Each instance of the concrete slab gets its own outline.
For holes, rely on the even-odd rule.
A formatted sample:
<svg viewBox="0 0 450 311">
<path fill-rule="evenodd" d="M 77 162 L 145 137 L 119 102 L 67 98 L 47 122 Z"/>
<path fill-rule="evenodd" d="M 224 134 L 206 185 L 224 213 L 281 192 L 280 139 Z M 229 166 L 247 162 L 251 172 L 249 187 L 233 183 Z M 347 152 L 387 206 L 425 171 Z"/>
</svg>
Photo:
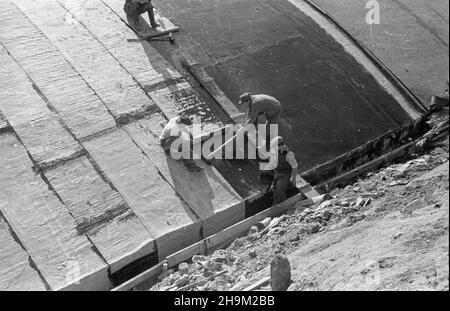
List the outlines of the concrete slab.
<svg viewBox="0 0 450 311">
<path fill-rule="evenodd" d="M 144 256 L 156 252 L 154 239 L 137 217 L 130 209 L 121 196 L 108 182 L 102 179 L 88 159 L 83 156 L 46 171 L 45 175 L 75 219 L 79 231 L 87 233 L 91 240 L 110 266 L 111 273 L 115 272 L 126 265 Z"/>
<path fill-rule="evenodd" d="M 88 240 L 85 235 L 79 233 L 76 229 L 76 224 L 69 212 L 53 192 L 49 190 L 49 186 L 40 176 L 35 174 L 32 169 L 32 164 L 25 149 L 11 133 L 2 133 L 0 137 L 1 146 L 0 161 L 0 187 L 2 191 L 0 195 L 0 211 L 17 236 L 20 242 L 30 255 L 36 266 L 48 284 L 51 290 L 104 290 L 110 288 L 111 284 L 108 278 L 108 266 L 93 249 L 93 245 Z"/>
<path fill-rule="evenodd" d="M 149 255 L 156 257 L 157 248 L 155 240 L 151 234 L 145 227 L 141 220 L 136 215 L 133 211 L 129 210 L 124 213 L 113 218 L 108 221 L 91 228 L 87 233 L 96 247 L 108 264 L 110 269 L 110 273 L 115 273 Z M 137 270 L 142 269 L 140 266 Z"/>
<path fill-rule="evenodd" d="M 59 2 L 79 21 L 85 25 L 88 30 L 102 42 L 102 43 L 137 80 L 143 87 L 151 87 L 167 80 L 181 78 L 181 75 L 169 65 L 165 59 L 155 52 L 151 45 L 146 42 L 140 43 L 127 42 L 126 38 L 137 38 L 136 34 L 123 23 L 100 0 L 86 1 L 82 3 L 76 2 L 69 0 L 60 0 Z"/>
<path fill-rule="evenodd" d="M 115 126 L 113 118 L 99 98 L 66 60 L 62 54 L 53 47 L 51 43 L 16 6 L 8 1 L 1 1 L 0 6 L 0 19 L 9 18 L 0 25 L 0 40 L 12 56 L 21 66 L 38 88 L 45 96 L 77 138 L 82 138 Z M 32 38 L 45 48 L 34 52 L 27 47 L 27 38 Z M 17 28 L 17 24 L 24 25 Z"/>
<path fill-rule="evenodd" d="M 0 215 L 0 249 L 2 250 L 0 253 L 0 291 L 42 291 L 46 290 L 45 284 L 39 276 L 38 272 L 30 264 L 30 259 L 29 255 L 20 244 L 8 225 L 2 215 Z"/>
<path fill-rule="evenodd" d="M 169 118 L 171 118 L 182 112 L 187 115 L 200 117 L 204 126 L 204 128 L 212 131 L 221 127 L 222 123 L 216 119 L 209 108 L 198 95 L 196 91 L 186 82 L 179 82 L 179 83 L 149 91 L 149 94 L 158 105 L 163 113 Z"/>
<path fill-rule="evenodd" d="M 184 201 L 180 198 L 169 184 L 161 177 L 153 163 L 148 159 L 123 130 L 117 128 L 102 135 L 84 143 L 85 147 L 105 174 L 156 240 L 158 255 L 161 260 L 170 254 L 200 240 L 200 221 Z"/>
<path fill-rule="evenodd" d="M 197 173 L 193 173 L 188 170 L 181 161 L 174 161 L 169 154 L 166 154 L 160 145 L 158 137 L 161 133 L 161 124 L 165 124 L 164 119 L 161 115 L 153 114 L 152 116 L 126 125 L 124 128 L 136 143 L 151 160 L 158 170 L 171 185 L 174 189 L 189 205 L 202 220 L 203 233 L 205 237 L 213 234 L 245 218 L 245 202 L 233 189 L 228 183 L 213 166 L 207 165 L 203 160 L 196 160 L 199 166 L 203 167 L 203 171 Z"/>
<path fill-rule="evenodd" d="M 0 109 L 21 140 L 36 163 L 40 166 L 49 166 L 69 158 L 76 156 L 82 152 L 82 148 L 69 133 L 60 123 L 57 116 L 48 109 L 47 105 L 35 90 L 20 66 L 10 57 L 4 49 L 0 46 L 0 93 Z M 6 121 L 3 121 L 3 126 L 6 126 Z"/>
<path fill-rule="evenodd" d="M 28 0 L 16 0 L 15 3 L 52 42 L 89 84 L 102 100 L 116 119 L 125 121 L 134 116 L 142 114 L 156 106 L 134 79 L 122 66 L 86 28 L 75 19 L 71 15 L 66 9 L 55 0 L 34 1 Z"/>
<path fill-rule="evenodd" d="M 121 196 L 115 191 L 99 176 L 85 155 L 72 160 L 45 171 L 45 175 L 65 204 L 75 219 L 79 229 L 84 231 L 118 215 L 122 214 L 128 210 L 128 206 L 123 200 Z"/>
<path fill-rule="evenodd" d="M 151 44 L 145 41 L 139 42 L 127 42 L 127 39 L 138 37 L 120 18 L 123 12 L 122 8 L 118 9 L 118 5 L 114 6 L 114 12 L 100 0 L 87 1 L 82 4 L 68 0 L 59 0 L 74 17 L 86 26 L 89 31 L 97 38 L 135 79 L 142 85 L 165 115 L 169 118 L 180 112 L 190 115 L 201 117 L 205 123 L 210 123 L 217 128 L 221 125 L 205 102 L 201 100 L 197 94 L 174 67 L 155 50 Z"/>
</svg>

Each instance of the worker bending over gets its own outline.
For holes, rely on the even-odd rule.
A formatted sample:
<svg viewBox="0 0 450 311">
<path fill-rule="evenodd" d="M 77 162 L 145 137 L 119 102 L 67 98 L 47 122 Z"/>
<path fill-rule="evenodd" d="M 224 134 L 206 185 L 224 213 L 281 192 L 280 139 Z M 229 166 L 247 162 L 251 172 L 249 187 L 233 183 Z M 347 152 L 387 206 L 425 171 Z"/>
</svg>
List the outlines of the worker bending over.
<svg viewBox="0 0 450 311">
<path fill-rule="evenodd" d="M 172 143 L 176 140 L 180 138 L 185 140 L 189 140 L 189 147 L 190 145 L 189 156 L 192 158 L 182 158 L 184 165 L 192 172 L 198 172 L 203 169 L 196 165 L 193 159 L 192 153 L 193 147 L 193 139 L 192 134 L 187 127 L 193 124 L 192 120 L 186 116 L 178 116 L 169 120 L 169 121 L 165 126 L 161 134 L 159 139 L 161 145 L 166 152 L 166 153 L 170 153 Z M 178 151 L 181 152 L 181 144 Z"/>
<path fill-rule="evenodd" d="M 273 97 L 268 95 L 262 94 L 252 95 L 248 93 L 240 95 L 240 105 L 247 105 L 247 118 L 245 124 L 253 124 L 256 126 L 261 123 L 259 122 L 260 116 L 265 116 L 267 122 L 265 123 L 269 126 L 272 124 L 278 124 L 281 117 L 282 107 L 279 101 Z"/>
<path fill-rule="evenodd" d="M 126 0 L 124 7 L 124 10 L 127 15 L 127 18 L 133 22 L 137 26 L 139 22 L 139 16 L 147 12 L 149 17 L 151 28 L 155 29 L 160 25 L 155 22 L 154 7 L 151 0 Z"/>
<path fill-rule="evenodd" d="M 296 189 L 296 182 L 298 165 L 294 154 L 284 142 L 284 139 L 280 136 L 273 138 L 270 144 L 271 148 L 270 149 L 271 154 L 270 161 L 265 168 L 266 172 L 261 174 L 260 181 L 264 184 L 269 185 L 268 189 L 273 188 L 273 205 L 277 204 L 285 200 L 288 192 Z"/>
</svg>

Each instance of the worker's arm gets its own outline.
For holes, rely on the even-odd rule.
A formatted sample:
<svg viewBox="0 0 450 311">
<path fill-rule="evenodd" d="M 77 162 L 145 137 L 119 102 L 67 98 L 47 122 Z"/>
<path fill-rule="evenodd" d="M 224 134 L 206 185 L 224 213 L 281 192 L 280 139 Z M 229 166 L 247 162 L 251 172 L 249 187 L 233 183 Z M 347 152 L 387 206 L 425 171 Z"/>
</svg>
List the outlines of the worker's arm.
<svg viewBox="0 0 450 311">
<path fill-rule="evenodd" d="M 248 112 L 247 113 L 247 122 L 246 120 L 245 124 L 254 124 L 258 118 L 261 112 L 255 107 L 250 107 Z"/>
<path fill-rule="evenodd" d="M 296 181 L 298 166 L 294 153 L 291 151 L 290 150 L 286 156 L 286 160 L 291 166 L 292 170 L 291 177 L 291 182 L 294 184 L 292 185 L 296 185 Z"/>
</svg>

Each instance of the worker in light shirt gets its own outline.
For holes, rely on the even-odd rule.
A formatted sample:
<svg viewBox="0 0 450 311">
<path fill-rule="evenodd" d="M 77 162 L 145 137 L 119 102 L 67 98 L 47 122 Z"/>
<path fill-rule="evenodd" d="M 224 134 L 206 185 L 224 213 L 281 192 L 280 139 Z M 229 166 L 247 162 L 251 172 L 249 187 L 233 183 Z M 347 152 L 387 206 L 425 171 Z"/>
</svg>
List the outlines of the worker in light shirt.
<svg viewBox="0 0 450 311">
<path fill-rule="evenodd" d="M 147 12 L 149 17 L 151 28 L 155 29 L 160 25 L 156 23 L 154 12 L 154 7 L 151 0 L 126 0 L 124 7 L 124 10 L 127 15 L 128 19 L 132 21 L 136 27 L 139 22 L 139 16 Z"/>
<path fill-rule="evenodd" d="M 169 121 L 165 126 L 161 134 L 159 139 L 161 145 L 166 152 L 170 153 L 171 146 L 174 141 L 181 137 L 184 141 L 189 141 L 190 151 L 190 158 L 186 159 L 185 157 L 181 159 L 186 167 L 192 172 L 198 172 L 202 170 L 199 166 L 198 167 L 192 158 L 192 141 L 193 141 L 191 132 L 189 131 L 188 126 L 192 125 L 192 121 L 189 117 L 185 116 L 178 116 L 169 120 Z"/>
</svg>

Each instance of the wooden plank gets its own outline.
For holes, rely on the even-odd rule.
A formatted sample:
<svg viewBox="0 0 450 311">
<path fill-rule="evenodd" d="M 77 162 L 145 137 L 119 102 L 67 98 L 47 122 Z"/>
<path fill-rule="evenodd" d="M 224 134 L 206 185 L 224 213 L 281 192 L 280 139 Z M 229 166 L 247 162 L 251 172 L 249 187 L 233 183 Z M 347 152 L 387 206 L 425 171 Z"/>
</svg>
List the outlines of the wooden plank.
<svg viewBox="0 0 450 311">
<path fill-rule="evenodd" d="M 8 34 L 9 40 L 4 40 L 2 35 L 0 39 L 7 49 L 24 70 L 39 89 L 45 96 L 77 138 L 83 138 L 115 126 L 115 122 L 99 98 L 59 52 L 53 47 L 51 43 L 42 33 L 36 32 L 36 28 L 30 20 L 16 7 L 8 1 L 1 1 L 0 9 L 8 8 L 12 13 L 8 15 L 14 26 L 1 24 L 0 32 L 9 32 L 13 27 L 15 34 L 15 38 Z M 27 49 L 26 41 L 22 38 L 33 38 L 50 47 L 44 52 L 31 55 L 23 54 L 22 50 Z M 24 27 L 16 27 L 15 22 L 24 24 Z"/>
<path fill-rule="evenodd" d="M 30 264 L 30 259 L 29 255 L 14 237 L 10 227 L 8 225 L 2 215 L 0 214 L 0 285 L 0 291 L 42 291 L 46 290 L 44 282 L 39 276 L 38 272 Z"/>
<path fill-rule="evenodd" d="M 108 183 L 101 178 L 87 158 L 83 156 L 46 171 L 45 175 L 65 204 L 68 209 L 76 220 L 78 230 L 87 233 L 91 240 L 108 263 L 112 274 L 127 265 L 143 257 L 156 251 L 154 239 L 137 217 L 130 209 L 119 193 L 113 189 Z"/>
<path fill-rule="evenodd" d="M 177 195 L 173 189 L 159 174 L 153 163 L 147 158 L 124 131 L 116 128 L 83 144 L 101 169 L 156 240 L 159 258 L 161 259 L 200 240 L 200 221 L 183 200 Z"/>
<path fill-rule="evenodd" d="M 300 194 L 258 214 L 248 218 L 210 237 L 189 246 L 188 247 L 170 255 L 165 260 L 169 267 L 173 267 L 184 261 L 187 261 L 195 255 L 209 253 L 216 249 L 223 247 L 233 240 L 246 233 L 249 229 L 260 221 L 268 217 L 276 217 L 281 215 L 304 197 Z M 159 268 L 152 268 L 142 274 L 143 276 L 139 276 L 129 282 L 133 286 L 125 286 L 123 290 L 128 290 L 137 285 L 148 280 L 145 276 L 156 276 Z"/>
<path fill-rule="evenodd" d="M 416 146 L 420 141 L 424 139 L 426 140 L 434 136 L 446 131 L 448 132 L 448 120 L 446 126 L 438 127 L 432 131 L 428 132 L 423 136 L 416 139 L 394 150 L 356 168 L 315 187 L 317 189 L 326 189 L 329 191 L 338 186 L 344 186 L 348 184 L 354 178 L 365 172 L 375 169 L 396 159 L 409 154 L 413 150 L 415 150 Z"/>
<path fill-rule="evenodd" d="M 409 138 L 414 139 L 423 134 L 426 127 L 427 116 L 423 116 L 422 118 L 407 123 L 397 130 L 392 130 L 370 141 L 363 145 L 332 160 L 317 166 L 310 170 L 301 174 L 302 177 L 310 183 L 314 185 L 323 183 L 327 180 L 340 175 L 374 159 L 383 154 L 401 146 Z"/>
<path fill-rule="evenodd" d="M 60 123 L 56 115 L 51 112 L 44 101 L 33 88 L 26 75 L 20 67 L 7 53 L 1 46 L 0 49 L 0 86 L 0 109 L 8 120 L 34 160 L 40 167 L 50 166 L 61 161 L 74 157 L 82 153 L 82 148 L 69 133 Z"/>
<path fill-rule="evenodd" d="M 220 248 L 224 246 L 233 240 L 242 235 L 247 233 L 250 228 L 255 225 L 259 222 L 269 217 L 277 217 L 281 215 L 305 197 L 300 194 L 293 197 L 253 216 L 245 219 L 219 232 L 214 235 L 203 240 L 203 242 L 206 246 L 208 252 L 212 252 L 215 249 Z"/>
<path fill-rule="evenodd" d="M 158 114 L 154 114 L 151 116 L 129 124 L 124 127 L 127 132 L 151 160 L 158 170 L 171 185 L 176 192 L 187 202 L 189 206 L 202 221 L 203 233 L 205 237 L 213 234 L 245 218 L 245 202 L 233 189 L 228 183 L 217 171 L 213 166 L 209 166 L 203 160 L 196 160 L 199 166 L 203 167 L 202 171 L 194 173 L 189 171 L 181 161 L 173 160 L 170 155 L 166 154 L 160 145 L 158 136 L 162 133 L 160 124 L 165 121 L 162 116 Z"/>
<path fill-rule="evenodd" d="M 312 188 L 310 184 L 307 182 L 298 174 L 296 177 L 296 185 L 300 192 L 304 194 L 307 198 L 313 198 L 319 196 L 319 194 L 316 190 Z"/>
<path fill-rule="evenodd" d="M 32 164 L 25 150 L 18 140 L 11 133 L 5 133 L 0 136 L 2 144 L 2 151 L 0 157 L 0 211 L 8 222 L 23 246 L 31 256 L 36 266 L 47 282 L 51 290 L 106 290 L 110 288 L 111 284 L 108 277 L 108 267 L 94 250 L 93 246 L 85 236 L 77 231 L 75 220 L 53 192 L 49 190 L 49 185 L 38 175 L 32 170 Z"/>
<path fill-rule="evenodd" d="M 251 285 L 241 290 L 244 291 L 253 291 L 258 289 L 270 283 L 271 279 L 271 277 L 269 276 L 263 278 Z"/>
<path fill-rule="evenodd" d="M 144 282 L 155 278 L 163 272 L 163 266 L 167 262 L 163 261 L 158 264 L 142 273 L 122 284 L 112 289 L 111 291 L 127 291 L 132 289 L 138 285 Z"/>
<path fill-rule="evenodd" d="M 157 105 L 150 99 L 127 71 L 121 65 L 81 23 L 67 22 L 68 11 L 55 0 L 32 1 L 28 0 L 18 0 L 14 1 L 20 8 L 33 22 L 54 44 L 100 97 L 116 119 L 124 121 L 132 117 L 145 113 Z"/>
<path fill-rule="evenodd" d="M 247 233 L 250 228 L 255 225 L 259 222 L 269 217 L 272 218 L 280 216 L 293 206 L 298 202 L 305 198 L 301 193 L 297 195 L 292 197 L 283 202 L 280 203 L 253 216 L 246 219 L 230 227 L 225 229 L 218 233 L 204 240 L 208 248 L 208 251 L 223 247 L 238 237 L 242 235 Z"/>
</svg>

